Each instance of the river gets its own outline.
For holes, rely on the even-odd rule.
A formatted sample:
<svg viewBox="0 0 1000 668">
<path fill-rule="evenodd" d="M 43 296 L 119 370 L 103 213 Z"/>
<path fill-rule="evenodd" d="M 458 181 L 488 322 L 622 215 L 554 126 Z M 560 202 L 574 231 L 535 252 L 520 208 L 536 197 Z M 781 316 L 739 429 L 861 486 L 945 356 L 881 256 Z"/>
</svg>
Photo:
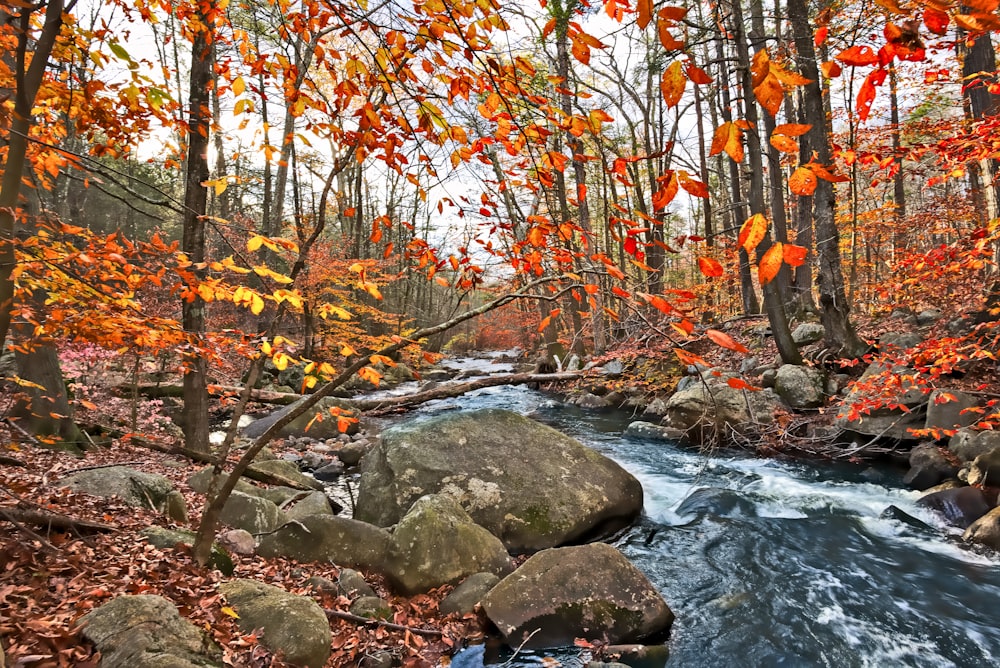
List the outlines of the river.
<svg viewBox="0 0 1000 668">
<path fill-rule="evenodd" d="M 669 443 L 621 436 L 631 417 L 623 413 L 593 413 L 566 406 L 535 390 L 510 386 L 486 389 L 460 398 L 427 404 L 403 420 L 420 420 L 443 411 L 491 407 L 504 408 L 532 416 L 613 458 L 641 481 L 646 501 L 642 520 L 613 542 L 660 590 L 677 617 L 668 640 L 670 666 L 996 666 L 1000 655 L 1000 559 L 962 545 L 958 530 L 947 528 L 936 515 L 915 505 L 919 494 L 905 489 L 897 473 L 839 466 L 755 458 L 733 451 L 706 454 Z M 538 667 L 547 656 L 567 666 L 581 666 L 579 648 L 502 656 L 512 668 Z M 479 668 L 484 665 L 483 648 L 471 648 L 455 657 L 452 668 Z M 884 513 L 892 505 L 906 514 Z"/>
</svg>

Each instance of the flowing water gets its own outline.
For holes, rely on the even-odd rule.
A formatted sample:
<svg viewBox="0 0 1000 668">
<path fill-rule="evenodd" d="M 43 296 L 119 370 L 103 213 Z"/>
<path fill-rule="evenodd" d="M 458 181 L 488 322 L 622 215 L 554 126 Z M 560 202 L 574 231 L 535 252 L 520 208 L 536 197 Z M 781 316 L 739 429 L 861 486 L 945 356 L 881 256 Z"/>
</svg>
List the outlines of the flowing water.
<svg viewBox="0 0 1000 668">
<path fill-rule="evenodd" d="M 668 641 L 670 666 L 997 666 L 1000 655 L 1000 559 L 968 548 L 932 513 L 916 506 L 917 494 L 904 488 L 895 473 L 753 458 L 737 452 L 702 453 L 663 442 L 622 437 L 629 415 L 585 413 L 524 387 L 496 387 L 455 399 L 431 403 L 404 419 L 419 420 L 444 411 L 495 406 L 529 414 L 613 458 L 642 482 L 646 506 L 642 520 L 614 542 L 651 580 L 677 616 Z M 544 657 L 554 657 L 568 667 L 582 664 L 578 648 L 502 657 L 510 667 L 540 666 Z M 455 657 L 452 668 L 479 668 L 484 665 L 483 648 L 471 648 Z M 891 505 L 903 512 L 885 513 Z"/>
</svg>

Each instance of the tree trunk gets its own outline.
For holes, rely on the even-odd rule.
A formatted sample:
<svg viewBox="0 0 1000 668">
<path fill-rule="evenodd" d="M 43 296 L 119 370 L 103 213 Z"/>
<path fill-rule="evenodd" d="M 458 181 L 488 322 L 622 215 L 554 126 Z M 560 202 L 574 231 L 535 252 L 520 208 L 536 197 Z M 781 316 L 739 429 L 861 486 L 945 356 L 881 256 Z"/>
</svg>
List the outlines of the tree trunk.
<svg viewBox="0 0 1000 668">
<path fill-rule="evenodd" d="M 214 29 L 214 15 L 199 8 L 198 15 L 201 25 L 194 31 L 190 76 L 186 171 L 182 249 L 192 263 L 200 263 L 205 261 L 205 215 L 207 211 L 207 188 L 201 184 L 209 179 L 208 147 L 211 122 L 210 89 L 214 70 L 211 46 Z M 182 302 L 182 322 L 189 341 L 189 351 L 183 357 L 184 371 L 184 393 L 183 424 L 186 446 L 193 450 L 207 451 L 209 446 L 207 373 L 206 361 L 200 351 L 205 330 L 206 305 L 195 289 L 193 295 Z M 196 270 L 196 281 L 204 276 L 204 270 Z"/>
<path fill-rule="evenodd" d="M 840 238 L 835 219 L 835 195 L 832 182 L 818 178 L 818 184 L 812 199 L 819 267 L 817 276 L 821 320 L 825 330 L 826 342 L 829 349 L 844 356 L 854 358 L 864 353 L 868 346 L 857 336 L 849 317 L 850 306 L 846 297 L 839 246 Z M 806 120 L 812 127 L 803 138 L 803 143 L 820 164 L 829 165 L 832 157 L 818 69 L 805 0 L 788 0 L 788 17 L 793 33 L 801 75 L 810 80 L 805 86 L 803 104 Z"/>
</svg>

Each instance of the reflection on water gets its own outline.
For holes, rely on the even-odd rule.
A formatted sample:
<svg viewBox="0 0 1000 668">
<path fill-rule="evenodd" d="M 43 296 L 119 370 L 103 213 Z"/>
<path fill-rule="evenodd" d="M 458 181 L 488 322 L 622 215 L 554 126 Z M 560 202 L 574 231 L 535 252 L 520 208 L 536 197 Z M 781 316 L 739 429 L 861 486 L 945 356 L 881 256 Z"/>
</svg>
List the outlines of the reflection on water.
<svg viewBox="0 0 1000 668">
<path fill-rule="evenodd" d="M 445 410 L 496 407 L 528 414 L 614 458 L 641 481 L 645 494 L 644 519 L 618 539 L 617 546 L 653 581 L 678 617 L 671 634 L 669 666 L 994 666 L 1000 651 L 1000 559 L 970 550 L 935 515 L 915 505 L 917 494 L 905 489 L 893 474 L 873 476 L 854 467 L 817 465 L 750 458 L 738 453 L 719 453 L 710 457 L 665 443 L 621 437 L 629 417 L 622 414 L 584 413 L 525 387 L 495 387 L 454 399 L 430 403 L 404 419 L 422 419 Z M 579 665 L 578 649 L 518 654 L 507 666 L 539 666 L 544 655 L 562 659 L 565 665 Z M 484 662 L 482 648 L 459 654 L 452 666 L 479 668 Z"/>
</svg>

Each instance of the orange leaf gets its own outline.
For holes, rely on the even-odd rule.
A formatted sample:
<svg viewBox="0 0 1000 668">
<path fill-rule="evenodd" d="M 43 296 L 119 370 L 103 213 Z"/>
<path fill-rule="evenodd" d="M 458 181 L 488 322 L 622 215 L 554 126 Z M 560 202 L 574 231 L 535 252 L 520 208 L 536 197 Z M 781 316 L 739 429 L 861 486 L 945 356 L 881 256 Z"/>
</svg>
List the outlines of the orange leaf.
<svg viewBox="0 0 1000 668">
<path fill-rule="evenodd" d="M 816 30 L 814 37 L 814 46 L 818 47 L 823 44 L 826 40 L 828 35 L 828 27 L 824 26 Z"/>
<path fill-rule="evenodd" d="M 784 100 L 784 89 L 776 76 L 772 73 L 768 73 L 760 84 L 754 87 L 754 95 L 763 108 L 772 116 L 776 116 L 781 107 Z"/>
<path fill-rule="evenodd" d="M 672 108 L 678 104 L 682 96 L 685 89 L 687 80 L 684 75 L 682 68 L 681 62 L 674 60 L 667 68 L 664 72 L 661 81 L 661 91 L 668 108 Z"/>
<path fill-rule="evenodd" d="M 743 247 L 750 254 L 764 238 L 767 233 L 769 222 L 762 214 L 758 213 L 747 219 L 741 228 L 737 242 L 738 245 Z"/>
<path fill-rule="evenodd" d="M 699 365 L 705 367 L 711 367 L 702 357 L 698 355 L 679 348 L 674 348 L 673 351 L 681 363 L 687 365 Z"/>
<path fill-rule="evenodd" d="M 830 79 L 838 77 L 842 72 L 842 68 L 839 63 L 832 61 L 826 61 L 821 64 L 821 70 L 824 77 Z"/>
<path fill-rule="evenodd" d="M 675 309 L 664 299 L 656 295 L 648 295 L 648 302 L 656 309 L 666 314 L 671 314 Z"/>
<path fill-rule="evenodd" d="M 787 123 L 776 126 L 772 134 L 785 135 L 791 137 L 795 137 L 803 135 L 811 129 L 812 125 L 808 124 L 803 124 Z"/>
<path fill-rule="evenodd" d="M 872 65 L 878 62 L 878 57 L 875 51 L 870 47 L 866 45 L 854 46 L 844 50 L 835 57 L 835 59 L 847 65 L 858 66 Z"/>
<path fill-rule="evenodd" d="M 670 51 L 675 51 L 683 49 L 684 42 L 673 37 L 669 30 L 672 22 L 663 19 L 661 10 L 661 16 L 657 22 L 658 36 L 661 43 L 665 50 Z"/>
<path fill-rule="evenodd" d="M 742 142 L 742 133 L 738 126 L 732 122 L 725 122 L 715 130 L 710 151 L 710 157 L 724 151 L 736 162 L 739 163 L 743 161 L 744 153 Z"/>
<path fill-rule="evenodd" d="M 681 187 L 686 191 L 693 196 L 703 198 L 709 198 L 709 191 L 707 186 L 704 182 L 691 178 L 686 171 L 682 170 L 678 172 L 678 176 Z"/>
<path fill-rule="evenodd" d="M 765 285 L 771 281 L 779 272 L 782 264 L 783 254 L 783 245 L 780 241 L 773 245 L 765 252 L 758 265 L 758 277 L 761 285 Z"/>
<path fill-rule="evenodd" d="M 879 68 L 869 73 L 864 82 L 859 92 L 857 102 L 858 118 L 863 121 L 866 120 L 868 116 L 876 95 L 875 88 L 884 82 L 887 72 L 886 68 Z"/>
<path fill-rule="evenodd" d="M 551 316 L 546 316 L 540 323 L 538 327 L 538 332 L 542 332 L 547 328 L 551 321 Z"/>
<path fill-rule="evenodd" d="M 727 385 L 737 390 L 760 391 L 759 387 L 754 386 L 739 378 L 729 378 L 727 381 Z"/>
<path fill-rule="evenodd" d="M 630 298 L 630 293 L 617 286 L 612 286 L 612 293 L 619 297 L 626 299 Z"/>
<path fill-rule="evenodd" d="M 707 85 L 712 83 L 713 79 L 704 70 L 697 66 L 693 62 L 688 61 L 685 67 L 685 71 L 688 78 L 691 82 L 697 85 Z"/>
<path fill-rule="evenodd" d="M 723 275 L 724 271 L 723 267 L 720 262 L 712 258 L 702 257 L 698 257 L 697 260 L 700 272 L 707 277 L 718 277 Z"/>
<path fill-rule="evenodd" d="M 815 174 L 810 168 L 803 166 L 799 166 L 789 179 L 788 184 L 790 189 L 794 194 L 802 196 L 810 196 L 814 193 L 817 186 L 817 179 Z"/>
<path fill-rule="evenodd" d="M 773 147 L 781 152 L 794 154 L 798 152 L 799 146 L 797 141 L 789 136 L 778 134 L 771 134 L 770 142 Z"/>
<path fill-rule="evenodd" d="M 749 351 L 745 346 L 735 340 L 727 334 L 718 330 L 712 329 L 708 329 L 705 334 L 715 343 L 721 347 L 742 353 L 748 353 Z"/>
<path fill-rule="evenodd" d="M 657 192 L 653 194 L 652 201 L 655 210 L 661 210 L 667 206 L 675 197 L 678 191 L 679 182 L 676 172 L 671 171 L 667 177 L 666 182 Z"/>
<path fill-rule="evenodd" d="M 653 5 L 652 0 L 638 0 L 636 5 L 637 17 L 637 26 L 641 29 L 645 29 L 652 17 Z"/>
<path fill-rule="evenodd" d="M 940 35 L 944 35 L 947 31 L 949 23 L 949 17 L 947 13 L 927 6 L 924 11 L 923 17 L 924 23 L 929 30 L 934 33 Z"/>
<path fill-rule="evenodd" d="M 783 251 L 783 259 L 785 263 L 792 267 L 797 267 L 804 264 L 808 252 L 806 248 L 801 246 L 785 243 Z"/>
</svg>

